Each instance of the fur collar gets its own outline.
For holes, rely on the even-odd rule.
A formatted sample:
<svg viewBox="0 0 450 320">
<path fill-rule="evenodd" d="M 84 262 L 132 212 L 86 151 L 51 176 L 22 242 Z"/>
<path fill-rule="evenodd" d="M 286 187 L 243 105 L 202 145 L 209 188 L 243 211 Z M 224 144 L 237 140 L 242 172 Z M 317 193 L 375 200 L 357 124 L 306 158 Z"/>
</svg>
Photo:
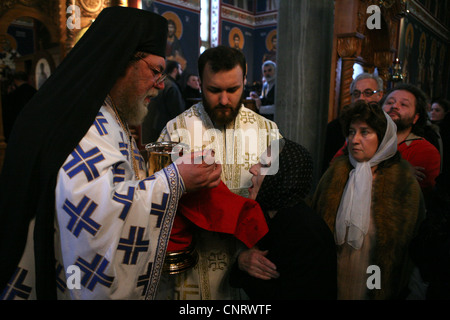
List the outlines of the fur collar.
<svg viewBox="0 0 450 320">
<path fill-rule="evenodd" d="M 418 225 L 424 216 L 424 204 L 419 184 L 411 173 L 409 163 L 403 159 L 388 168 L 383 168 L 378 171 L 372 187 L 372 208 L 376 232 L 376 243 L 370 264 L 379 265 L 381 272 L 381 290 L 374 289 L 370 294 L 374 299 L 387 299 L 397 297 L 407 284 L 411 270 L 411 265 L 409 265 L 408 246 L 417 229 Z M 342 156 L 335 160 L 332 165 L 325 173 L 320 181 L 313 199 L 312 206 L 323 218 L 330 228 L 334 232 L 336 216 L 342 195 L 350 172 L 353 168 L 350 163 L 347 156 Z"/>
</svg>

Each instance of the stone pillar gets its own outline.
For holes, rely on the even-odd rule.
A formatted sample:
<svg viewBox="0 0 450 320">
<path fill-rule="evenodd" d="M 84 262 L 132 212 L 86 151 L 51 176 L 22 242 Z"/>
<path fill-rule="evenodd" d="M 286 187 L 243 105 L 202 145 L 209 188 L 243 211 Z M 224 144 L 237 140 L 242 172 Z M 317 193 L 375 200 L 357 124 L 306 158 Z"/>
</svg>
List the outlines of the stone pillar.
<svg viewBox="0 0 450 320">
<path fill-rule="evenodd" d="M 292 1 L 281 0 L 278 16 L 278 48 L 276 98 L 276 110 L 275 119 L 283 136 L 301 144 L 309 150 L 314 160 L 314 181 L 316 184 L 320 176 L 325 132 L 328 110 L 331 57 L 333 41 L 333 22 L 334 2 L 327 0 L 300 0 Z"/>
</svg>

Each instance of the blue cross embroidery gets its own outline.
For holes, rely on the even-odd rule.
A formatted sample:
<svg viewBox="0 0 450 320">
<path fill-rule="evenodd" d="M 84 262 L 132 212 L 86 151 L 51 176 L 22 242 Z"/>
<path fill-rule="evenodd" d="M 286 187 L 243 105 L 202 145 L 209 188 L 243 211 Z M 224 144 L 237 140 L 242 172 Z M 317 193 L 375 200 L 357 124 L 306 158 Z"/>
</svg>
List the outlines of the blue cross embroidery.
<svg viewBox="0 0 450 320">
<path fill-rule="evenodd" d="M 77 206 L 76 206 L 66 199 L 63 208 L 69 215 L 71 219 L 70 220 L 66 228 L 73 233 L 77 238 L 82 230 L 85 229 L 89 233 L 94 236 L 95 236 L 101 226 L 90 217 L 97 207 L 97 204 L 87 197 L 85 195 Z"/>
<path fill-rule="evenodd" d="M 120 219 L 125 220 L 128 214 L 133 202 L 134 193 L 135 189 L 134 187 L 129 187 L 128 192 L 128 193 L 123 195 L 116 192 L 115 192 L 112 199 L 124 205 L 124 207 L 119 217 Z"/>
<path fill-rule="evenodd" d="M 150 214 L 158 216 L 157 227 L 160 228 L 164 212 L 166 211 L 168 199 L 168 195 L 167 193 L 163 193 L 163 197 L 161 203 L 162 204 L 158 204 L 152 203 L 152 208 Z"/>
<path fill-rule="evenodd" d="M 140 252 L 144 252 L 148 251 L 149 245 L 149 240 L 143 241 L 143 237 L 145 229 L 139 226 L 136 238 L 136 232 L 137 226 L 131 226 L 130 229 L 128 239 L 120 238 L 119 244 L 117 248 L 119 250 L 124 250 L 125 252 L 122 264 L 130 264 L 135 265 L 137 261 Z M 131 263 L 129 262 L 131 258 Z"/>
<path fill-rule="evenodd" d="M 120 132 L 120 137 L 121 135 L 122 142 L 119 142 L 119 149 L 121 153 L 125 156 L 126 156 L 127 160 L 130 160 L 129 155 L 128 147 L 128 143 L 125 141 L 124 137 L 123 132 Z"/>
<path fill-rule="evenodd" d="M 146 274 L 141 275 L 138 277 L 137 286 L 138 287 L 142 286 L 144 287 L 141 295 L 144 296 L 147 290 L 149 282 L 153 263 L 151 261 L 148 265 L 147 271 Z"/>
<path fill-rule="evenodd" d="M 28 273 L 28 271 L 19 267 L 18 267 L 15 272 L 13 276 L 6 286 L 3 292 L 0 296 L 0 300 L 13 300 L 16 296 L 23 299 L 28 299 L 30 295 L 32 288 L 24 284 L 23 283 Z"/>
<path fill-rule="evenodd" d="M 124 169 L 120 167 L 123 162 L 119 162 L 119 163 L 114 164 L 112 168 L 113 176 L 113 183 L 117 183 L 122 182 L 125 180 L 125 169 Z"/>
<path fill-rule="evenodd" d="M 64 293 L 67 287 L 66 282 L 65 273 L 63 265 L 58 262 L 56 264 L 56 283 L 57 287 L 60 291 Z M 63 276 L 61 278 L 61 274 L 62 272 Z"/>
<path fill-rule="evenodd" d="M 109 288 L 114 280 L 114 277 L 111 277 L 104 274 L 104 272 L 110 262 L 102 256 L 97 254 L 90 263 L 80 257 L 76 261 L 75 265 L 79 266 L 81 271 L 85 273 L 81 280 L 81 284 L 89 290 L 93 291 L 97 283 Z"/>
<path fill-rule="evenodd" d="M 106 135 L 108 134 L 107 130 L 106 130 L 104 125 L 109 123 L 107 121 L 101 112 L 99 112 L 94 122 L 94 124 L 97 130 L 101 136 Z"/>
<path fill-rule="evenodd" d="M 144 190 L 145 192 L 146 188 L 145 181 L 148 181 L 155 180 L 155 176 L 153 175 L 151 175 L 151 176 L 145 179 L 140 181 L 138 184 L 139 191 L 140 190 Z"/>
<path fill-rule="evenodd" d="M 95 166 L 95 164 L 105 159 L 97 147 L 93 148 L 87 152 L 86 152 L 78 145 L 75 149 L 70 155 L 74 158 L 69 162 L 62 167 L 67 173 L 70 178 L 71 178 L 81 172 L 84 172 L 88 181 L 90 181 L 99 176 L 99 172 Z"/>
<path fill-rule="evenodd" d="M 135 160 L 137 160 L 139 164 L 139 168 L 140 170 L 144 170 L 145 162 L 141 154 L 137 145 L 136 141 L 133 141 L 133 151 Z"/>
</svg>

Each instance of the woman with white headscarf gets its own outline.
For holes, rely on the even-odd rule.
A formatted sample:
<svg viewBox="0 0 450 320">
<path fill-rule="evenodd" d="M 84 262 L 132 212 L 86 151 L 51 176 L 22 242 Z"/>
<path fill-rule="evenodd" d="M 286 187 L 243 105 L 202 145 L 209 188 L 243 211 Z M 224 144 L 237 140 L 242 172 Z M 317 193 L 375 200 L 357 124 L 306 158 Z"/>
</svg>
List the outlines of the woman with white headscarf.
<svg viewBox="0 0 450 320">
<path fill-rule="evenodd" d="M 377 299 L 403 299 L 408 293 L 408 283 L 413 267 L 409 257 L 408 246 L 424 216 L 424 205 L 420 187 L 413 175 L 408 162 L 402 159 L 397 149 L 396 126 L 389 116 L 375 103 L 368 104 L 360 100 L 350 107 L 345 109 L 342 115 L 342 125 L 348 144 L 346 154 L 335 160 L 322 177 L 314 196 L 312 206 L 324 219 L 334 234 L 337 249 L 338 265 L 338 299 L 350 300 Z"/>
</svg>

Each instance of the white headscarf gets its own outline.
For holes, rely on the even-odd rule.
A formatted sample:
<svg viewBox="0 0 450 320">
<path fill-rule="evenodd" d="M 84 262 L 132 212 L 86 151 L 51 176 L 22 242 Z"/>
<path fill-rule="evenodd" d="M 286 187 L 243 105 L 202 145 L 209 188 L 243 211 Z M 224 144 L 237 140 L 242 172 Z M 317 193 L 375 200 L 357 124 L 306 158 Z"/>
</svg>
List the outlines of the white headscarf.
<svg viewBox="0 0 450 320">
<path fill-rule="evenodd" d="M 357 162 L 349 153 L 349 159 L 354 168 L 349 174 L 349 178 L 345 187 L 337 213 L 335 235 L 337 244 L 342 245 L 345 240 L 346 230 L 348 226 L 347 243 L 356 249 L 361 248 L 364 238 L 367 233 L 369 228 L 371 207 L 372 189 L 372 180 L 373 180 L 371 168 L 383 161 L 392 157 L 397 152 L 397 128 L 390 116 L 383 111 L 387 121 L 387 127 L 384 137 L 375 154 L 368 162 Z"/>
</svg>

